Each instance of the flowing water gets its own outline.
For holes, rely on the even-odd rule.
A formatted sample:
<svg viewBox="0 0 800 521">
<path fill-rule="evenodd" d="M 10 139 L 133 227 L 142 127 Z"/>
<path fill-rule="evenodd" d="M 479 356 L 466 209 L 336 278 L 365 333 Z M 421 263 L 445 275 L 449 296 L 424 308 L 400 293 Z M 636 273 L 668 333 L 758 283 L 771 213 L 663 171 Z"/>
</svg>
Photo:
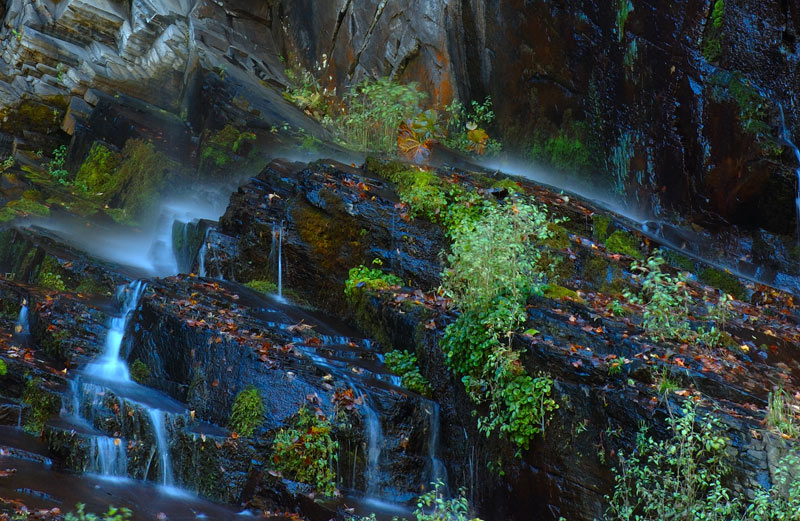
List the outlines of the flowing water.
<svg viewBox="0 0 800 521">
<path fill-rule="evenodd" d="M 23 300 L 18 319 L 15 325 L 15 333 L 22 336 L 26 336 L 30 334 L 30 326 L 29 322 L 28 313 L 29 313 L 27 300 Z"/>
</svg>

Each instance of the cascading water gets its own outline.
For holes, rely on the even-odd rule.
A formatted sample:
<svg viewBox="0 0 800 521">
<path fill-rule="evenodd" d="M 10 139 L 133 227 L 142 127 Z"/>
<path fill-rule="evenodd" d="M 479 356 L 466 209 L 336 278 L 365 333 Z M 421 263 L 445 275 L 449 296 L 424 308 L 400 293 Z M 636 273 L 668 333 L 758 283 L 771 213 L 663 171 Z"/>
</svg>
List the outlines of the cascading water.
<svg viewBox="0 0 800 521">
<path fill-rule="evenodd" d="M 383 441 L 383 434 L 380 419 L 373 408 L 365 401 L 363 411 L 366 425 L 367 443 L 367 465 L 365 474 L 366 480 L 366 492 L 368 497 L 379 497 L 380 459 Z"/>
<path fill-rule="evenodd" d="M 110 327 L 106 341 L 105 350 L 100 359 L 88 365 L 85 370 L 86 374 L 105 380 L 119 382 L 130 382 L 130 375 L 126 364 L 120 357 L 120 353 L 125 331 L 129 320 L 140 299 L 146 285 L 141 281 L 136 281 L 120 288 L 117 295 L 123 301 L 120 315 L 111 319 Z"/>
<path fill-rule="evenodd" d="M 102 436 L 95 436 L 91 442 L 88 472 L 99 474 L 103 476 L 114 477 L 127 477 L 127 458 L 125 444 L 118 438 L 114 438 Z"/>
<path fill-rule="evenodd" d="M 796 170 L 796 176 L 798 181 L 797 192 L 795 200 L 797 223 L 796 239 L 800 242 L 800 150 L 793 142 L 789 131 L 786 125 L 785 120 L 783 107 L 779 104 L 781 123 L 781 130 L 782 136 L 787 145 L 792 149 L 798 162 L 798 166 Z"/>
<path fill-rule="evenodd" d="M 28 307 L 27 300 L 23 300 L 18 319 L 15 326 L 15 333 L 21 335 L 25 335 L 25 336 L 30 334 L 30 328 L 28 316 Z"/>
<path fill-rule="evenodd" d="M 205 264 L 205 258 L 207 250 L 209 237 L 210 228 L 207 228 L 204 236 L 203 241 L 197 254 L 198 274 L 199 277 L 204 278 L 207 276 Z"/>
<path fill-rule="evenodd" d="M 157 448 L 160 460 L 161 480 L 161 484 L 167 487 L 172 487 L 174 484 L 174 479 L 164 421 L 165 411 L 148 408 L 148 413 L 150 417 Z"/>
<path fill-rule="evenodd" d="M 443 482 L 446 486 L 447 480 L 447 473 L 446 468 L 443 463 L 438 457 L 440 422 L 440 407 L 438 403 L 432 402 L 429 412 L 430 416 L 430 420 L 428 446 L 428 455 L 430 468 L 429 471 L 429 481 L 432 483 Z"/>
</svg>

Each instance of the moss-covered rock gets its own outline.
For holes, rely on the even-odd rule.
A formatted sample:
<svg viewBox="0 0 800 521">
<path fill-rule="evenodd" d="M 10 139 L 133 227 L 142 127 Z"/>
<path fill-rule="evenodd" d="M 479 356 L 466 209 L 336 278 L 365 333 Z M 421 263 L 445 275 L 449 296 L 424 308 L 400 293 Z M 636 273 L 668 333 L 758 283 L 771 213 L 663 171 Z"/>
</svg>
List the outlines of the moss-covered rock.
<svg viewBox="0 0 800 521">
<path fill-rule="evenodd" d="M 644 256 L 639 248 L 637 239 L 630 233 L 621 230 L 617 230 L 605 239 L 605 247 L 611 252 L 626 255 L 638 260 L 642 260 Z"/>
<path fill-rule="evenodd" d="M 731 274 L 715 268 L 707 268 L 698 273 L 698 280 L 708 285 L 716 288 L 740 300 L 747 298 L 747 291 L 743 284 L 739 280 L 739 279 Z"/>
</svg>

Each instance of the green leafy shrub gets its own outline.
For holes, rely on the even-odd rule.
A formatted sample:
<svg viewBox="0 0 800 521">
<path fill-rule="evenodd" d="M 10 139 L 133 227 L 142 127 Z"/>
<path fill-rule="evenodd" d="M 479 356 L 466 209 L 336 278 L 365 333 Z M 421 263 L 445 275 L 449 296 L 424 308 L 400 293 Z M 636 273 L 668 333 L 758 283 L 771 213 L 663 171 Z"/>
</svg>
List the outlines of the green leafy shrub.
<svg viewBox="0 0 800 521">
<path fill-rule="evenodd" d="M 769 393 L 767 419 L 767 425 L 787 437 L 792 438 L 796 438 L 800 433 L 800 424 L 798 424 L 797 416 L 799 407 L 796 401 L 789 393 L 782 389 Z"/>
<path fill-rule="evenodd" d="M 444 495 L 445 485 L 441 482 L 433 483 L 430 491 L 418 497 L 414 514 L 417 521 L 479 521 L 481 520 L 470 515 L 469 503 L 464 494 L 464 490 L 461 490 L 457 498 L 445 499 Z"/>
<path fill-rule="evenodd" d="M 389 78 L 381 78 L 377 80 L 367 79 L 352 88 L 345 96 L 346 110 L 332 122 L 346 144 L 358 150 L 380 152 L 392 154 L 396 151 L 397 133 L 400 123 L 414 118 L 421 110 L 421 105 L 427 96 L 418 89 L 418 84 L 414 83 L 403 85 Z"/>
<path fill-rule="evenodd" d="M 31 378 L 27 382 L 23 395 L 23 402 L 32 408 L 23 427 L 28 432 L 35 435 L 39 435 L 43 430 L 46 423 L 52 416 L 58 413 L 60 406 L 60 400 L 57 396 L 42 388 L 42 378 Z"/>
<path fill-rule="evenodd" d="M 64 185 L 70 184 L 70 173 L 63 167 L 66 161 L 67 147 L 63 145 L 52 151 L 52 158 L 48 165 L 48 172 L 59 184 Z"/>
<path fill-rule="evenodd" d="M 402 279 L 390 273 L 386 273 L 378 268 L 369 268 L 363 265 L 349 269 L 349 276 L 345 283 L 345 295 L 350 298 L 354 296 L 357 290 L 364 288 L 372 290 L 377 290 L 386 289 L 392 286 L 398 286 L 403 284 Z M 372 264 L 381 265 L 382 263 L 379 259 L 375 259 Z"/>
<path fill-rule="evenodd" d="M 613 253 L 617 253 L 627 255 L 635 259 L 642 260 L 644 256 L 639 249 L 636 238 L 631 234 L 621 230 L 617 230 L 605 239 L 605 245 L 608 250 Z"/>
<path fill-rule="evenodd" d="M 318 411 L 313 411 L 305 405 L 298 412 L 291 427 L 282 430 L 276 435 L 273 446 L 273 461 L 277 469 L 291 479 L 313 486 L 317 491 L 325 496 L 330 497 L 336 493 L 336 475 L 333 467 L 337 459 L 338 444 L 331 436 L 332 427 L 330 421 Z"/>
<path fill-rule="evenodd" d="M 450 267 L 443 275 L 443 289 L 461 311 L 459 318 L 447 327 L 442 344 L 449 366 L 459 374 L 472 400 L 478 404 L 489 402 L 489 415 L 478 419 L 478 428 L 488 436 L 497 431 L 513 442 L 520 451 L 528 448 L 531 440 L 544 429 L 548 413 L 559 407 L 550 397 L 553 381 L 544 374 L 534 378 L 527 374 L 519 359 L 519 354 L 511 349 L 511 333 L 526 320 L 525 303 L 530 295 L 542 292 L 551 269 L 542 272 L 540 245 L 553 236 L 545 208 L 517 200 L 502 206 L 487 206 L 476 220 L 463 223 L 452 232 L 453 242 L 449 257 Z"/>
<path fill-rule="evenodd" d="M 137 358 L 133 363 L 130 371 L 132 379 L 136 382 L 140 384 L 144 384 L 151 376 L 151 372 L 147 365 L 140 359 Z"/>
<path fill-rule="evenodd" d="M 458 100 L 454 100 L 450 105 L 445 108 L 446 121 L 443 125 L 443 130 L 435 134 L 443 134 L 442 143 L 448 147 L 466 154 L 474 154 L 492 157 L 500 153 L 502 146 L 497 140 L 489 138 L 484 129 L 489 127 L 495 119 L 495 115 L 492 109 L 492 102 L 491 97 L 487 97 L 482 103 L 474 100 L 467 106 Z"/>
<path fill-rule="evenodd" d="M 79 503 L 76 506 L 76 512 L 67 513 L 65 517 L 65 521 L 129 521 L 133 515 L 132 511 L 126 508 L 118 508 L 111 506 L 105 514 L 101 515 L 85 512 L 85 504 Z"/>
<path fill-rule="evenodd" d="M 722 521 L 794 521 L 800 511 L 800 481 L 795 472 L 800 459 L 795 453 L 780 461 L 775 473 L 775 484 L 768 490 L 758 487 L 752 502 L 739 495 L 724 484 L 730 472 L 726 451 L 729 442 L 721 433 L 722 423 L 710 413 L 701 416 L 689 402 L 681 414 L 667 419 L 671 436 L 665 440 L 657 440 L 650 436 L 644 426 L 638 435 L 636 449 L 630 454 L 619 452 L 619 465 L 615 469 L 615 486 L 606 514 L 606 521 L 672 521 L 695 520 Z"/>
<path fill-rule="evenodd" d="M 653 340 L 661 340 L 671 338 L 682 340 L 688 338 L 691 331 L 688 322 L 690 299 L 684 275 L 680 273 L 676 278 L 662 271 L 664 261 L 657 250 L 653 256 L 649 257 L 643 266 L 634 260 L 630 269 L 637 277 L 642 279 L 642 287 L 638 295 L 629 290 L 625 291 L 624 295 L 630 302 L 644 306 L 642 325 L 645 330 Z"/>
<path fill-rule="evenodd" d="M 318 120 L 334 116 L 333 107 L 338 104 L 335 98 L 334 93 L 323 87 L 313 74 L 305 68 L 288 68 L 285 73 L 289 83 L 284 93 L 284 98 L 296 105 L 305 112 Z"/>
<path fill-rule="evenodd" d="M 264 421 L 265 406 L 264 401 L 259 391 L 254 386 L 250 386 L 238 393 L 235 399 L 229 423 L 231 429 L 238 434 L 247 437 L 252 436 L 256 429 L 262 425 Z"/>
<path fill-rule="evenodd" d="M 401 377 L 401 382 L 404 387 L 424 396 L 430 396 L 431 391 L 429 382 L 422 375 L 417 364 L 417 359 L 415 354 L 404 351 L 395 350 L 385 354 L 385 363 L 388 369 Z"/>
</svg>

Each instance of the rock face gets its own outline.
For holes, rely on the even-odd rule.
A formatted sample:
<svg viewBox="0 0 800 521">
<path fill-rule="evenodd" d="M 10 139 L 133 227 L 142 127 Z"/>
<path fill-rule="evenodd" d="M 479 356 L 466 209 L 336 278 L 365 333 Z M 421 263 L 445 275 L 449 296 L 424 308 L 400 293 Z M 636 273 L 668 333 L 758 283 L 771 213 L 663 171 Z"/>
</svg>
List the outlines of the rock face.
<svg viewBox="0 0 800 521">
<path fill-rule="evenodd" d="M 311 68 L 322 67 L 321 76 L 340 89 L 367 76 L 386 75 L 422 83 L 433 104 L 448 103 L 454 96 L 466 101 L 491 96 L 498 119 L 497 130 L 511 148 L 567 170 L 583 168 L 598 186 L 635 193 L 640 205 L 657 211 L 665 204 L 693 210 L 697 220 L 709 209 L 735 225 L 759 226 L 785 233 L 795 230 L 796 158 L 784 139 L 780 114 L 782 106 L 789 136 L 797 136 L 798 27 L 800 14 L 795 4 L 775 1 L 724 2 L 716 13 L 714 0 L 672 2 L 656 6 L 631 0 L 609 2 L 566 0 L 535 2 L 515 0 L 460 2 L 417 0 L 411 3 L 340 0 L 333 2 L 274 2 L 273 13 L 281 19 L 278 33 L 290 55 Z M 568 138 L 571 151 L 586 158 L 555 158 L 547 149 L 548 139 Z"/>
</svg>

